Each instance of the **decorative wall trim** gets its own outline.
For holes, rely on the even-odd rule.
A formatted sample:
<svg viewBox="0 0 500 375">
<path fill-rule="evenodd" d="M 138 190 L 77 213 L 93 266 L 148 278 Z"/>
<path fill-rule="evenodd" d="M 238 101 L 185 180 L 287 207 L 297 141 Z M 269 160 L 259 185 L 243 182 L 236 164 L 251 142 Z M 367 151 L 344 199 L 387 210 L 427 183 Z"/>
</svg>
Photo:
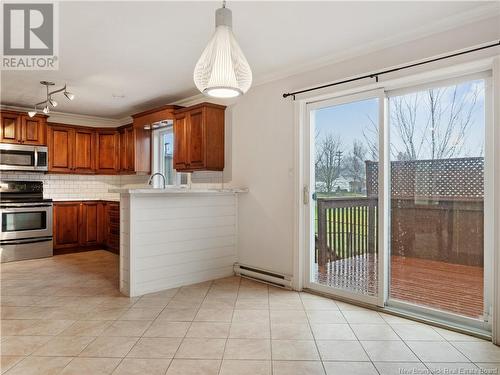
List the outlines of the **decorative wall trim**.
<svg viewBox="0 0 500 375">
<path fill-rule="evenodd" d="M 53 122 L 74 125 L 96 127 L 108 127 L 113 128 L 132 123 L 132 118 L 128 116 L 121 119 L 114 119 L 95 116 L 76 114 L 52 111 L 49 115 L 48 122 Z M 31 108 L 6 105 L 0 105 L 0 109 L 4 110 L 25 111 L 31 110 Z"/>
<path fill-rule="evenodd" d="M 293 67 L 280 69 L 279 71 L 265 75 L 254 81 L 254 87 L 296 75 L 316 70 L 331 65 L 373 53 L 402 44 L 427 37 L 482 20 L 491 19 L 500 16 L 500 6 L 496 3 L 482 6 L 470 11 L 463 12 L 451 17 L 448 17 L 431 25 L 426 25 L 416 29 L 406 32 L 399 33 L 391 37 L 356 46 L 345 50 L 341 53 L 331 54 Z"/>
</svg>

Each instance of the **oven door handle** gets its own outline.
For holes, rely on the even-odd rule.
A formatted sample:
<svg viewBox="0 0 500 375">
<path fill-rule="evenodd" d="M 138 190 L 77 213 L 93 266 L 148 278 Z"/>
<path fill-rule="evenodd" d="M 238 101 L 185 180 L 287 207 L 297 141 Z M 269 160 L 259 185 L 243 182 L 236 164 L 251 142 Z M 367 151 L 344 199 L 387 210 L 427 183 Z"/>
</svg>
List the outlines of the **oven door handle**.
<svg viewBox="0 0 500 375">
<path fill-rule="evenodd" d="M 51 237 L 41 237 L 43 238 L 38 237 L 40 238 L 24 239 L 5 241 L 0 241 L 0 245 L 9 245 L 26 244 L 44 242 L 51 241 L 54 239 Z"/>
<path fill-rule="evenodd" d="M 48 207 L 52 207 L 52 204 L 35 204 L 33 205 L 0 205 L 0 209 L 21 208 L 33 208 Z"/>
</svg>

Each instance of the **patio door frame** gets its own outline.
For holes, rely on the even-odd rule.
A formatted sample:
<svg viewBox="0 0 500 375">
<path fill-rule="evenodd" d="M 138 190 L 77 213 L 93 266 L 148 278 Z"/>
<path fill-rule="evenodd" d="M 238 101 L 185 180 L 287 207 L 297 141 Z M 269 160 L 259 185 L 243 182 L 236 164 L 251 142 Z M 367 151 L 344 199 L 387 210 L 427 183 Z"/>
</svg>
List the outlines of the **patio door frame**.
<svg viewBox="0 0 500 375">
<path fill-rule="evenodd" d="M 383 89 L 375 89 L 336 97 L 328 99 L 308 102 L 305 106 L 306 117 L 303 140 L 304 161 L 303 159 L 304 183 L 303 198 L 305 211 L 304 222 L 306 246 L 305 263 L 304 284 L 305 288 L 349 300 L 353 300 L 375 306 L 384 307 L 387 298 L 388 284 L 388 263 L 387 250 L 389 225 L 385 224 L 389 218 L 388 197 L 389 190 L 388 171 L 389 162 L 388 139 L 387 117 L 386 113 L 388 107 L 387 98 Z M 379 251 L 378 255 L 378 287 L 376 296 L 371 296 L 355 293 L 344 289 L 325 286 L 311 281 L 312 267 L 312 250 L 314 246 L 314 232 L 313 228 L 314 214 L 314 202 L 311 198 L 315 185 L 315 178 L 314 171 L 311 167 L 313 161 L 314 127 L 311 114 L 318 109 L 361 101 L 370 99 L 378 99 L 378 130 L 379 134 L 378 145 L 379 152 L 378 171 L 378 229 L 377 238 Z"/>
<path fill-rule="evenodd" d="M 483 231 L 483 265 L 483 311 L 485 306 L 492 306 L 492 294 L 493 284 L 492 280 L 493 246 L 492 210 L 493 206 L 493 152 L 494 148 L 493 139 L 493 130 L 491 118 L 492 77 L 490 71 L 483 71 L 470 74 L 463 74 L 450 78 L 431 80 L 423 84 L 406 86 L 386 90 L 388 100 L 392 97 L 416 92 L 435 87 L 444 87 L 480 79 L 484 81 L 485 93 L 485 113 L 484 136 L 485 141 L 484 164 L 484 179 L 483 186 L 484 192 Z M 491 313 L 486 311 L 489 320 L 484 322 L 480 320 L 433 308 L 429 306 L 419 305 L 406 301 L 390 299 L 389 289 L 385 304 L 386 308 L 420 318 L 428 318 L 444 324 L 450 324 L 465 330 L 473 329 L 480 333 L 487 335 L 491 330 Z M 392 251 L 388 242 L 388 252 Z"/>
<path fill-rule="evenodd" d="M 390 171 L 389 148 L 384 146 L 389 144 L 388 115 L 379 122 L 379 155 L 383 155 L 381 163 L 379 159 L 379 169 L 384 164 L 385 169 L 379 175 L 379 187 L 383 186 L 383 193 L 386 199 L 381 199 L 379 190 L 379 200 L 386 203 L 380 211 L 384 216 L 381 220 L 384 224 L 379 240 L 379 252 L 384 255 L 379 277 L 379 292 L 377 298 L 356 298 L 356 295 L 339 292 L 334 294 L 327 288 L 312 287 L 310 280 L 310 251 L 311 247 L 310 196 L 305 190 L 311 187 L 310 166 L 310 127 L 309 108 L 315 103 L 338 102 L 339 98 L 361 98 L 369 92 L 379 91 L 384 93 L 393 90 L 447 80 L 483 72 L 492 72 L 492 76 L 486 79 L 490 84 L 489 100 L 485 101 L 486 111 L 486 133 L 492 150 L 489 155 L 490 161 L 485 178 L 485 188 L 490 190 L 489 200 L 491 207 L 485 215 L 485 223 L 489 221 L 489 232 L 485 229 L 485 236 L 489 236 L 490 246 L 492 253 L 492 266 L 490 270 L 491 300 L 493 311 L 491 322 L 492 330 L 491 335 L 493 343 L 500 345 L 500 133 L 500 56 L 494 56 L 445 67 L 428 68 L 408 75 L 396 75 L 393 79 L 361 86 L 351 86 L 343 90 L 336 88 L 325 89 L 313 95 L 307 94 L 298 96 L 294 104 L 295 120 L 295 136 L 294 163 L 296 167 L 294 196 L 296 201 L 294 216 L 296 224 L 294 228 L 294 274 L 292 284 L 296 290 L 311 289 L 343 299 L 349 299 L 381 307 L 385 310 L 390 311 L 387 305 L 389 286 L 389 266 L 388 262 L 390 225 L 385 225 L 389 218 L 389 202 L 390 186 L 389 175 Z M 388 110 L 388 100 L 384 96 L 384 112 Z M 413 314 L 405 313 L 411 318 Z"/>
</svg>

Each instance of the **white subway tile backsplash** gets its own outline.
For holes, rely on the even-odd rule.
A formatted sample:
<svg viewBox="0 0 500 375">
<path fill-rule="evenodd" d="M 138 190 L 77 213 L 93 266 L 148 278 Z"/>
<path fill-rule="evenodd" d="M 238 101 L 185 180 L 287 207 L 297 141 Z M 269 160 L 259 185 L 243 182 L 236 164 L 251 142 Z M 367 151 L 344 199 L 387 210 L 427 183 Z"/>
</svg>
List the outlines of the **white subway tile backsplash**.
<svg viewBox="0 0 500 375">
<path fill-rule="evenodd" d="M 56 200 L 86 200 L 91 199 L 114 200 L 119 199 L 119 194 L 109 193 L 109 189 L 117 188 L 127 184 L 144 184 L 147 180 L 148 176 L 122 176 L 118 175 L 114 176 L 86 175 L 52 174 L 29 173 L 21 172 L 1 172 L 0 179 L 5 181 L 12 180 L 18 180 L 43 181 L 44 189 L 44 197 Z"/>
<path fill-rule="evenodd" d="M 43 181 L 44 187 L 44 197 L 56 200 L 115 200 L 119 199 L 119 194 L 109 193 L 109 189 L 124 187 L 135 188 L 144 186 L 148 182 L 149 175 L 86 175 L 54 174 L 49 174 L 18 172 L 2 172 L 0 175 L 0 180 L 20 180 Z M 231 183 L 222 183 L 220 176 L 215 173 L 211 176 L 208 172 L 205 177 L 211 177 L 213 178 L 197 179 L 192 180 L 192 188 L 205 189 L 226 187 L 230 187 Z"/>
</svg>

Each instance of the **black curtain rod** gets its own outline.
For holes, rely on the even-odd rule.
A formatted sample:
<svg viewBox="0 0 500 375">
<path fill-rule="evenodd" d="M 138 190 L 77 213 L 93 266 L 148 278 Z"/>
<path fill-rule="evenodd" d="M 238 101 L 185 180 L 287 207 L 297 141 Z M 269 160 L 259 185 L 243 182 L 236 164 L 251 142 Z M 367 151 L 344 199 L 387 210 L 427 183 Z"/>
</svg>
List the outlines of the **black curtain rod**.
<svg viewBox="0 0 500 375">
<path fill-rule="evenodd" d="M 380 75 L 391 73 L 402 70 L 426 64 L 462 55 L 486 49 L 494 47 L 500 46 L 500 40 L 498 42 L 480 47 L 455 53 L 448 55 L 435 58 L 399 67 L 391 69 L 381 71 L 357 77 L 315 87 L 311 88 L 283 94 L 283 98 L 288 98 L 286 97 L 292 96 L 295 101 L 295 95 L 303 93 L 317 90 L 325 88 L 339 85 L 356 81 L 369 78 L 375 78 L 377 83 Z"/>
</svg>

